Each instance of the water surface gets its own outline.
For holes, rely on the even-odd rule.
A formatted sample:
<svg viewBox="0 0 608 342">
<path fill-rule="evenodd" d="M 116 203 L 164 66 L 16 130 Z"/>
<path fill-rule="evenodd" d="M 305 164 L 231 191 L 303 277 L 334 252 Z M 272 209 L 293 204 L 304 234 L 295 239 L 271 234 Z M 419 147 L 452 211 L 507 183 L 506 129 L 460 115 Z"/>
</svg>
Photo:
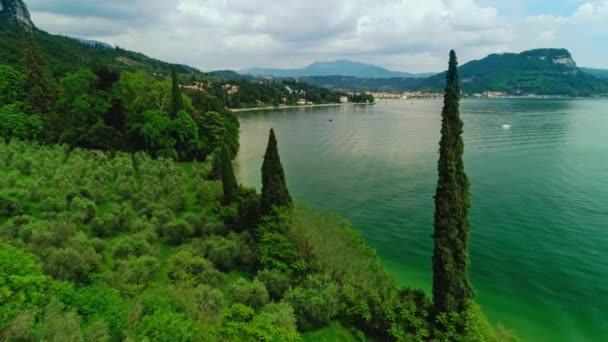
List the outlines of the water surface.
<svg viewBox="0 0 608 342">
<path fill-rule="evenodd" d="M 608 100 L 464 100 L 461 106 L 465 129 L 465 167 L 472 184 L 471 235 L 472 272 L 471 277 L 480 303 L 493 322 L 500 322 L 530 341 L 608 341 L 608 106 Z M 352 106 L 282 110 L 241 114 L 241 151 L 237 159 L 237 173 L 243 183 L 260 188 L 260 170 L 269 128 L 275 129 L 290 191 L 296 199 L 308 202 L 323 210 L 336 212 L 349 219 L 363 234 L 370 245 L 376 248 L 383 262 L 403 285 L 431 290 L 432 221 L 442 100 L 415 100 L 411 101 L 382 101 L 374 106 Z"/>
</svg>

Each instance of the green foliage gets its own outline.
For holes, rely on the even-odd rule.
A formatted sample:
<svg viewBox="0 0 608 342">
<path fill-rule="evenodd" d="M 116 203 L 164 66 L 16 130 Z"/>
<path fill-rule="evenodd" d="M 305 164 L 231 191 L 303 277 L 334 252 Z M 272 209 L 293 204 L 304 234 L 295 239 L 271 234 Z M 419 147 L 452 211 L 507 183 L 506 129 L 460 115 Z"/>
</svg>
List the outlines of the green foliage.
<svg viewBox="0 0 608 342">
<path fill-rule="evenodd" d="M 285 301 L 291 304 L 294 309 L 300 329 L 304 331 L 313 330 L 328 324 L 338 313 L 339 307 L 339 290 L 337 285 L 328 278 L 317 274 L 306 279 L 302 286 L 296 287 L 288 291 L 285 296 Z"/>
<path fill-rule="evenodd" d="M 222 334 L 225 340 L 236 341 L 299 341 L 299 335 L 296 328 L 295 318 L 293 314 L 293 310 L 288 304 L 282 303 L 270 303 L 263 308 L 256 316 L 254 310 L 241 304 L 233 304 L 229 309 L 227 319 L 222 327 Z"/>
<path fill-rule="evenodd" d="M 184 104 L 181 93 L 180 88 L 179 82 L 177 76 L 176 68 L 172 68 L 171 74 L 172 84 L 172 94 L 171 113 L 174 117 L 181 111 L 184 109 Z"/>
<path fill-rule="evenodd" d="M 200 141 L 198 127 L 190 115 L 182 110 L 177 113 L 173 122 L 173 129 L 177 142 L 177 148 L 181 155 L 182 159 L 184 159 L 195 154 L 199 149 Z"/>
<path fill-rule="evenodd" d="M 176 245 L 182 244 L 187 238 L 191 237 L 194 233 L 194 229 L 191 224 L 186 221 L 182 219 L 174 219 L 165 225 L 164 230 L 164 236 L 166 236 L 171 244 Z"/>
<path fill-rule="evenodd" d="M 475 342 L 500 342 L 519 341 L 519 339 L 511 334 L 502 330 L 496 331 L 490 324 L 478 305 L 473 302 L 469 302 L 465 304 L 465 309 L 460 313 L 452 312 L 446 313 L 442 313 L 436 317 L 438 327 L 435 331 L 433 338 L 440 341 Z"/>
<path fill-rule="evenodd" d="M 277 141 L 273 129 L 270 129 L 269 139 L 262 167 L 262 193 L 260 203 L 261 214 L 264 215 L 270 214 L 274 207 L 288 207 L 292 205 L 292 200 L 289 194 L 282 165 L 280 159 L 277 146 Z"/>
<path fill-rule="evenodd" d="M 431 323 L 428 299 L 419 291 L 399 290 L 380 265 L 376 255 L 345 220 L 329 215 L 318 214 L 307 208 L 282 208 L 258 220 L 259 198 L 252 189 L 240 188 L 239 200 L 228 206 L 222 204 L 222 183 L 208 179 L 212 164 L 178 163 L 165 159 L 154 159 L 143 153 L 111 153 L 14 140 L 8 143 L 0 141 L 0 237 L 0 319 L 0 340 L 79 340 L 300 341 L 297 328 L 310 329 L 323 326 L 337 320 L 346 327 L 361 330 L 351 335 L 363 339 L 363 333 L 377 340 L 429 340 L 450 333 L 449 329 L 436 329 Z M 482 322 L 473 315 L 469 319 L 471 328 L 456 330 L 458 335 L 481 336 Z M 509 334 L 499 331 L 496 335 L 507 339 Z M 232 217 L 229 224 L 223 224 L 226 215 Z"/>
<path fill-rule="evenodd" d="M 264 269 L 257 273 L 256 279 L 261 282 L 265 285 L 268 291 L 269 295 L 272 300 L 278 301 L 283 298 L 284 294 L 290 289 L 291 285 L 291 281 L 289 275 L 277 269 Z"/>
<path fill-rule="evenodd" d="M 73 310 L 66 310 L 65 306 L 60 302 L 53 300 L 47 305 L 43 323 L 43 340 L 57 342 L 61 341 L 72 342 L 79 342 L 84 341 L 84 335 L 81 326 L 81 317 Z"/>
<path fill-rule="evenodd" d="M 11 323 L 24 311 L 37 312 L 47 302 L 47 291 L 50 284 L 50 278 L 44 275 L 43 276 L 41 267 L 35 260 L 33 256 L 9 245 L 0 240 L 0 308 L 0 331 L 4 330 Z"/>
<path fill-rule="evenodd" d="M 238 186 L 232 165 L 232 159 L 229 152 L 228 148 L 224 145 L 221 149 L 221 157 L 220 157 L 222 181 L 224 193 L 224 202 L 228 204 L 238 199 L 239 191 Z"/>
<path fill-rule="evenodd" d="M 191 284 L 189 285 L 202 284 L 207 284 L 213 286 L 218 286 L 223 283 L 225 276 L 214 268 L 213 263 L 203 257 L 194 255 L 186 249 L 178 252 L 169 259 L 169 267 L 167 273 L 170 280 L 174 283 Z"/>
<path fill-rule="evenodd" d="M 0 135 L 7 140 L 14 138 L 22 140 L 35 140 L 39 138 L 44 128 L 44 122 L 39 115 L 32 115 L 30 116 L 23 113 L 16 104 L 11 104 L 0 107 Z"/>
<path fill-rule="evenodd" d="M 253 308 L 258 309 L 267 303 L 269 299 L 269 296 L 266 288 L 264 284 L 257 280 L 250 282 L 240 277 L 238 280 L 230 285 L 229 292 L 231 295 L 234 302 L 243 304 Z"/>
<path fill-rule="evenodd" d="M 25 91 L 25 79 L 23 75 L 16 70 L 9 66 L 5 65 L 0 65 L 0 107 L 20 101 L 22 101 Z"/>
<path fill-rule="evenodd" d="M 244 246 L 240 246 L 238 241 L 234 238 L 229 239 L 221 236 L 214 235 L 207 238 L 202 242 L 202 249 L 206 258 L 207 258 L 218 268 L 224 271 L 228 271 L 234 268 L 238 263 L 239 254 Z"/>
<path fill-rule="evenodd" d="M 33 41 L 34 40 L 28 39 L 25 48 L 25 56 L 24 60 L 25 64 L 25 76 L 26 74 L 25 84 L 28 101 L 31 105 L 33 110 L 40 113 L 45 113 L 49 111 L 51 107 L 53 98 L 53 91 L 54 91 L 49 71 L 47 69 L 46 61 Z"/>
<path fill-rule="evenodd" d="M 444 106 L 442 113 L 442 123 L 438 172 L 439 176 L 435 198 L 434 232 L 433 237 L 435 246 L 433 254 L 433 296 L 434 308 L 437 313 L 462 312 L 465 308 L 465 304 L 475 296 L 468 278 L 469 258 L 468 245 L 470 226 L 468 219 L 468 212 L 470 205 L 469 183 L 465 171 L 462 157 L 464 149 L 464 145 L 462 137 L 463 125 L 459 112 L 460 86 L 458 74 L 456 54 L 451 50 L 445 93 Z"/>
</svg>

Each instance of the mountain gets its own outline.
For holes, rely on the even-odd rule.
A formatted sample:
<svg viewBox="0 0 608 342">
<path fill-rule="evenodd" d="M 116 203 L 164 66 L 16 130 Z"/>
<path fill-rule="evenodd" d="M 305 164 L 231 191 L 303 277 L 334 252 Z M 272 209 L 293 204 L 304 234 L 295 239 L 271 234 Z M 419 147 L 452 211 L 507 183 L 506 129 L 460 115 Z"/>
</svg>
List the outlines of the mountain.
<svg viewBox="0 0 608 342">
<path fill-rule="evenodd" d="M 569 51 L 565 49 L 538 49 L 515 53 L 492 54 L 480 60 L 471 61 L 460 66 L 459 73 L 462 83 L 462 92 L 470 94 L 488 92 L 502 92 L 512 95 L 542 95 L 585 96 L 601 94 L 608 94 L 608 78 L 601 79 L 608 74 L 603 70 L 578 68 Z M 445 73 L 441 73 L 425 78 L 362 78 L 327 76 L 302 78 L 303 81 L 319 86 L 331 88 L 382 91 L 419 91 L 442 92 L 445 85 Z"/>
<path fill-rule="evenodd" d="M 347 60 L 338 60 L 327 62 L 315 62 L 301 69 L 279 69 L 257 68 L 251 68 L 240 71 L 240 73 L 245 74 L 264 76 L 283 77 L 300 77 L 323 76 L 346 76 L 366 78 L 379 78 L 410 77 L 412 78 L 429 76 L 434 74 L 415 74 L 393 71 L 388 70 L 379 66 Z"/>
<path fill-rule="evenodd" d="M 0 60 L 2 64 L 7 64 L 21 70 L 25 44 L 30 38 L 38 46 L 48 63 L 50 69 L 54 76 L 60 76 L 83 67 L 89 67 L 95 63 L 102 63 L 115 70 L 142 70 L 150 73 L 169 74 L 174 65 L 180 74 L 203 74 L 198 70 L 189 66 L 172 64 L 148 57 L 143 54 L 122 49 L 118 47 L 114 48 L 104 43 L 76 38 L 52 35 L 36 28 L 30 17 L 26 4 L 21 0 L 0 0 Z"/>
<path fill-rule="evenodd" d="M 580 67 L 579 69 L 586 73 L 596 77 L 604 79 L 608 79 L 608 70 L 604 69 L 586 68 Z"/>
<path fill-rule="evenodd" d="M 503 92 L 514 95 L 534 94 L 549 95 L 586 96 L 601 93 L 608 93 L 608 83 L 600 80 L 582 71 L 578 68 L 569 51 L 565 49 L 534 49 L 517 54 L 511 53 L 492 54 L 480 60 L 476 60 L 466 63 L 459 68 L 459 75 L 462 81 L 462 88 L 465 93 L 481 93 L 486 91 Z M 445 72 L 423 80 L 419 85 L 419 89 L 439 90 L 443 88 L 445 80 Z"/>
<path fill-rule="evenodd" d="M 17 26 L 23 29 L 28 32 L 32 32 L 35 28 L 26 5 L 22 0 L 0 0 L 0 23 L 6 23 Z"/>
</svg>

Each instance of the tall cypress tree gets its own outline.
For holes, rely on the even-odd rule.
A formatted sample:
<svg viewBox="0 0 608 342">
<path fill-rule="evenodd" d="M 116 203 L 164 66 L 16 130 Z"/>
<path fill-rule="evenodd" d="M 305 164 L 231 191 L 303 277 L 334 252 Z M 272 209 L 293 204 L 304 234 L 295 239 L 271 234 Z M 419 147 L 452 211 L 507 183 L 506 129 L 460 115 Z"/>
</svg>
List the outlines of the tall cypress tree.
<svg viewBox="0 0 608 342">
<path fill-rule="evenodd" d="M 280 207 L 288 207 L 292 205 L 292 200 L 289 194 L 287 187 L 283 168 L 281 164 L 277 146 L 277 141 L 273 128 L 270 131 L 268 144 L 264 158 L 262 169 L 262 193 L 260 203 L 260 209 L 262 216 L 271 213 L 273 206 Z"/>
<path fill-rule="evenodd" d="M 438 180 L 435 198 L 434 232 L 433 275 L 433 300 L 436 313 L 461 312 L 465 309 L 466 303 L 475 296 L 468 277 L 469 259 L 468 245 L 470 226 L 468 219 L 468 211 L 470 204 L 469 182 L 465 173 L 462 156 L 464 148 L 462 136 L 463 130 L 463 124 L 459 112 L 460 88 L 457 68 L 458 64 L 455 52 L 451 50 L 442 115 L 442 122 L 440 148 L 440 155 L 438 165 Z"/>
<path fill-rule="evenodd" d="M 171 113 L 174 118 L 180 110 L 184 110 L 184 105 L 183 100 L 179 86 L 176 69 L 173 66 L 172 73 L 172 108 Z"/>
<path fill-rule="evenodd" d="M 26 68 L 26 86 L 28 101 L 35 112 L 42 113 L 49 113 L 53 99 L 53 91 L 52 82 L 48 72 L 46 62 L 32 39 L 28 39 L 25 48 L 25 56 L 24 60 Z"/>
<path fill-rule="evenodd" d="M 221 169 L 221 178 L 223 186 L 224 198 L 224 202 L 228 204 L 233 202 L 238 199 L 238 184 L 233 169 L 231 160 L 232 160 L 229 149 L 223 144 L 221 151 L 220 157 Z"/>
</svg>

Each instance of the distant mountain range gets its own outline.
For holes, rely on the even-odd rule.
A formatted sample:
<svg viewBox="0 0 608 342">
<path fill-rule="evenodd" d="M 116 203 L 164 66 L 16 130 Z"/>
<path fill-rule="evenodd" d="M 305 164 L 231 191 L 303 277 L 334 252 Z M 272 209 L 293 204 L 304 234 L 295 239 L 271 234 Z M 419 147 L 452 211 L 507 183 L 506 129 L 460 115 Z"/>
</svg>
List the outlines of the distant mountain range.
<svg viewBox="0 0 608 342">
<path fill-rule="evenodd" d="M 346 60 L 338 60 L 326 62 L 315 62 L 301 69 L 282 69 L 260 68 L 255 67 L 242 70 L 238 73 L 259 76 L 269 76 L 282 78 L 291 77 L 333 76 L 347 76 L 363 78 L 409 78 L 428 77 L 436 73 L 426 73 L 416 74 L 404 72 L 392 71 L 376 65 Z"/>
<path fill-rule="evenodd" d="M 516 53 L 510 53 L 492 54 L 480 60 L 471 61 L 460 66 L 459 73 L 461 79 L 463 93 L 502 92 L 513 95 L 527 95 L 531 94 L 544 95 L 585 96 L 600 94 L 608 94 L 608 72 L 604 70 L 578 68 L 568 49 L 537 49 Z M 330 88 L 387 91 L 423 91 L 442 92 L 445 82 L 445 73 L 440 73 L 426 78 L 361 78 L 338 76 L 314 76 L 302 78 L 300 80 L 316 85 Z"/>
</svg>

